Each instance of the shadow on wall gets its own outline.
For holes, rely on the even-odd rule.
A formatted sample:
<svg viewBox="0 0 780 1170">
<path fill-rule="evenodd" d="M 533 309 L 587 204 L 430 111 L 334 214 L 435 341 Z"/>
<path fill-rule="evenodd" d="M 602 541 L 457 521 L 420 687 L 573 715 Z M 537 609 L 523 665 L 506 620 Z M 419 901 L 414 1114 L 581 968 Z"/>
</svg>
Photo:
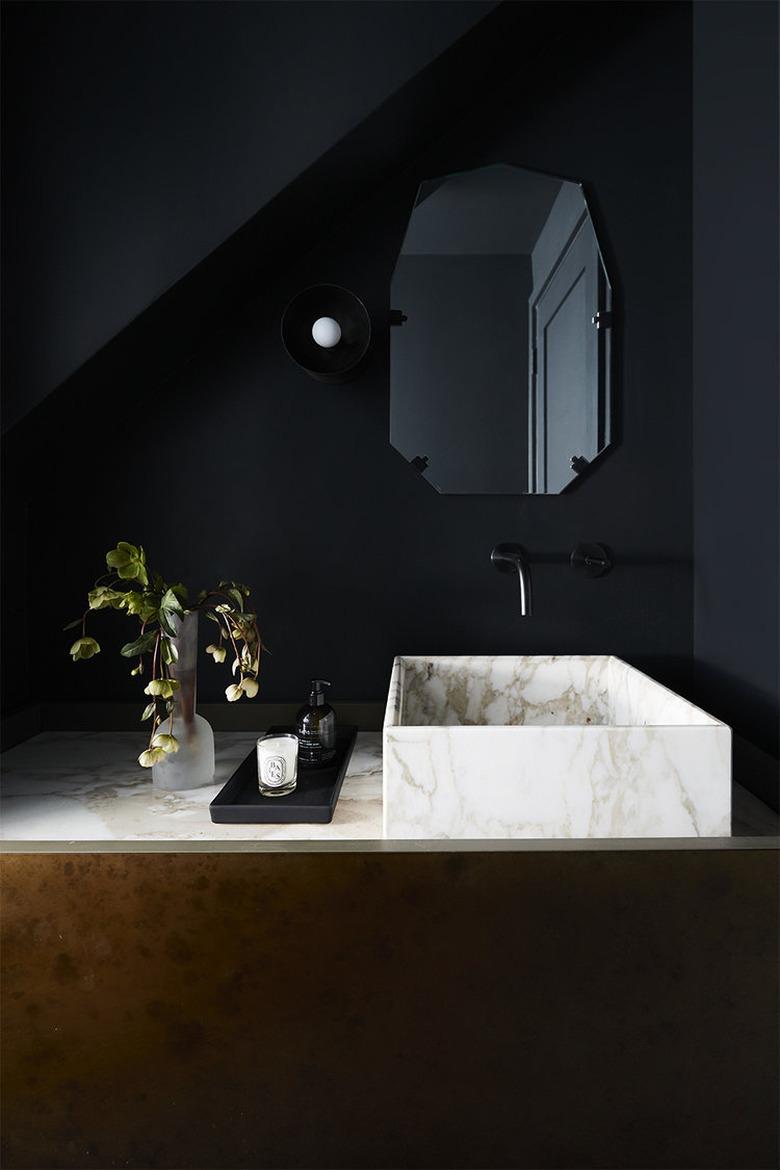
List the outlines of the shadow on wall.
<svg viewBox="0 0 780 1170">
<path fill-rule="evenodd" d="M 361 174 L 363 202 L 321 232 L 321 244 L 296 260 L 282 248 L 267 265 L 237 266 L 237 290 L 264 292 L 209 321 L 216 327 L 190 360 L 160 381 L 157 346 L 166 318 L 145 343 L 141 323 L 12 433 L 6 461 L 13 527 L 28 501 L 31 538 L 27 614 L 50 614 L 52 574 L 63 625 L 100 569 L 102 554 L 120 538 L 143 543 L 164 573 L 196 582 L 232 575 L 253 585 L 270 648 L 262 689 L 266 699 L 295 699 L 313 675 L 334 678 L 337 698 L 381 699 L 395 653 L 522 652 L 617 653 L 684 693 L 690 689 L 691 619 L 690 444 L 690 133 L 690 14 L 687 6 L 620 7 L 607 30 L 573 6 L 570 70 L 556 57 L 555 87 L 540 85 L 538 43 L 532 60 L 515 53 L 514 71 L 425 148 L 415 139 L 411 158 L 403 153 L 402 121 L 395 123 L 392 177 L 377 158 Z M 419 178 L 500 160 L 585 181 L 621 292 L 621 444 L 599 470 L 566 496 L 532 499 L 439 496 L 388 444 L 387 316 L 389 280 Z M 342 284 L 364 298 L 377 328 L 370 364 L 360 382 L 323 388 L 288 361 L 279 342 L 279 314 L 294 292 L 322 280 Z M 103 654 L 88 664 L 71 665 L 65 643 L 45 622 L 27 623 L 35 669 L 26 688 L 15 687 L 15 699 L 131 699 L 137 691 L 110 642 L 124 640 L 120 617 L 108 614 Z M 514 594 L 490 567 L 489 552 L 497 540 L 521 540 L 533 553 L 567 553 L 581 539 L 602 540 L 615 550 L 616 570 L 602 581 L 582 582 L 555 564 L 538 569 L 534 619 L 519 619 Z M 281 238 L 287 240 L 317 203 L 319 189 L 300 187 Z M 204 700 L 222 698 L 223 675 L 205 659 L 199 686 Z M 339 170 L 339 191 L 348 188 L 350 174 Z M 545 5 L 535 19 L 554 19 Z"/>
<path fill-rule="evenodd" d="M 13 4 L 4 11 L 4 263 L 7 294 L 3 302 L 5 426 L 15 421 L 275 197 L 377 107 L 453 48 L 464 59 L 463 41 L 495 7 L 495 0 L 460 3 L 301 3 L 294 4 Z"/>
</svg>

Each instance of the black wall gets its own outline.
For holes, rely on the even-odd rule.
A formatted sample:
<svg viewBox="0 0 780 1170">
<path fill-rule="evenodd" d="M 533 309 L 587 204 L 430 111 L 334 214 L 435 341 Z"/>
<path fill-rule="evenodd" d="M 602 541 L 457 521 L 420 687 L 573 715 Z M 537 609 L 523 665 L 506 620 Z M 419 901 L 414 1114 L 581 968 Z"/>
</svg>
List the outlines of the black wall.
<svg viewBox="0 0 780 1170">
<path fill-rule="evenodd" d="M 695 614 L 694 627 L 695 685 L 699 700 L 768 753 L 778 755 L 778 389 L 780 382 L 778 359 L 778 6 L 774 3 L 696 4 L 694 16 L 694 389 Z"/>
<path fill-rule="evenodd" d="M 335 142 L 493 8 L 496 0 L 444 3 L 379 0 L 370 4 L 272 3 L 48 3 L 7 3 L 3 9 L 4 135 L 4 262 L 10 295 L 4 298 L 4 426 L 19 418 L 252 216 Z"/>
<path fill-rule="evenodd" d="M 114 648 L 125 638 L 126 622 L 112 614 L 94 623 L 105 650 L 94 662 L 71 665 L 59 624 L 79 612 L 84 590 L 101 570 L 103 553 L 120 538 L 142 543 L 163 574 L 198 584 L 229 574 L 253 586 L 269 647 L 262 694 L 270 700 L 301 697 L 312 673 L 334 679 L 334 698 L 383 698 L 394 654 L 434 652 L 609 652 L 622 655 L 684 692 L 689 690 L 692 631 L 691 511 L 690 10 L 686 4 L 609 6 L 609 20 L 594 20 L 592 5 L 517 5 L 512 73 L 475 101 L 471 112 L 333 226 L 316 248 L 272 282 L 184 367 L 162 383 L 116 377 L 86 391 L 76 382 L 11 433 L 6 468 L 14 485 L 13 516 L 28 510 L 30 673 L 26 687 L 13 659 L 8 698 L 135 699 L 139 691 Z M 584 180 L 616 290 L 620 443 L 596 472 L 565 496 L 529 499 L 439 496 L 388 444 L 388 369 L 386 319 L 391 271 L 419 179 L 496 160 Z M 375 319 L 376 342 L 367 374 L 345 387 L 326 387 L 307 378 L 286 358 L 279 341 L 279 315 L 290 294 L 318 280 L 342 283 L 364 298 Z M 603 581 L 581 581 L 561 563 L 536 568 L 534 616 L 521 620 L 514 583 L 490 569 L 489 550 L 497 540 L 521 540 L 534 554 L 566 554 L 582 539 L 601 540 L 613 549 L 618 567 Z M 229 679 L 204 659 L 200 695 L 218 699 Z"/>
</svg>

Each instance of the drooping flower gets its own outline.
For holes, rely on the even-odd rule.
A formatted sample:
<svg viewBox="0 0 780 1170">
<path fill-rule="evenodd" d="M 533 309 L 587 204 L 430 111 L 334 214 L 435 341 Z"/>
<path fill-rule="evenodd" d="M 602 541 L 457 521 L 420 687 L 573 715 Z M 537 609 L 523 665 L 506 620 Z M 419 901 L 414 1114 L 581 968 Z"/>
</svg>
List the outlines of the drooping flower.
<svg viewBox="0 0 780 1170">
<path fill-rule="evenodd" d="M 154 602 L 154 595 L 131 589 L 122 595 L 123 599 L 121 605 L 127 610 L 128 614 L 139 617 L 142 622 L 148 622 L 155 618 L 158 612 L 158 607 Z"/>
<path fill-rule="evenodd" d="M 227 687 L 225 693 L 229 702 L 234 702 L 240 699 L 243 693 L 241 684 L 232 684 Z"/>
<path fill-rule="evenodd" d="M 255 698 L 259 690 L 259 685 L 256 679 L 251 677 L 248 677 L 243 679 L 239 685 L 248 698 Z"/>
<path fill-rule="evenodd" d="M 152 744 L 153 748 L 159 748 L 166 754 L 176 753 L 179 749 L 179 743 L 175 736 L 168 734 L 159 734 L 154 737 Z"/>
<path fill-rule="evenodd" d="M 148 585 L 148 577 L 145 565 L 145 556 L 143 548 L 134 546 L 127 542 L 120 541 L 115 549 L 107 553 L 106 558 L 107 566 L 114 569 L 121 579 L 137 580 L 144 586 Z"/>
<path fill-rule="evenodd" d="M 88 592 L 88 600 L 89 608 L 95 610 L 110 607 L 115 609 L 120 608 L 124 605 L 126 596 L 124 592 L 118 591 L 104 585 L 100 585 Z"/>
<path fill-rule="evenodd" d="M 150 681 L 144 689 L 144 691 L 147 695 L 160 697 L 166 699 L 173 697 L 174 693 L 178 690 L 180 685 L 177 679 L 173 679 L 157 678 Z"/>
<path fill-rule="evenodd" d="M 223 663 L 225 660 L 227 651 L 225 647 L 214 644 L 211 644 L 206 647 L 206 653 L 211 654 L 216 664 L 217 663 Z"/>
<path fill-rule="evenodd" d="M 162 748 L 156 747 L 145 749 L 138 758 L 138 762 L 142 767 L 149 768 L 162 761 L 165 757 L 166 753 Z"/>
<path fill-rule="evenodd" d="M 70 648 L 70 653 L 74 661 L 82 659 L 89 659 L 100 652 L 100 647 L 97 641 L 93 638 L 84 636 L 78 639 Z"/>
</svg>

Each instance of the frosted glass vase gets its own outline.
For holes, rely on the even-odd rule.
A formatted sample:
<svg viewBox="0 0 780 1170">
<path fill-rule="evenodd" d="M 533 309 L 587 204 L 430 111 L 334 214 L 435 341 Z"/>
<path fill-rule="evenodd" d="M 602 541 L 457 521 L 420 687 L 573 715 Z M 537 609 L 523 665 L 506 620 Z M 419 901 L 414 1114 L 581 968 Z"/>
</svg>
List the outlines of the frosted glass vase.
<svg viewBox="0 0 780 1170">
<path fill-rule="evenodd" d="M 177 630 L 175 641 L 179 658 L 169 668 L 171 674 L 181 684 L 175 696 L 173 731 L 180 749 L 152 767 L 154 788 L 170 791 L 196 788 L 213 783 L 215 770 L 214 736 L 210 724 L 196 712 L 198 638 L 198 611 L 187 613 L 183 619 L 173 618 Z M 167 733 L 170 724 L 166 719 L 159 730 Z"/>
</svg>

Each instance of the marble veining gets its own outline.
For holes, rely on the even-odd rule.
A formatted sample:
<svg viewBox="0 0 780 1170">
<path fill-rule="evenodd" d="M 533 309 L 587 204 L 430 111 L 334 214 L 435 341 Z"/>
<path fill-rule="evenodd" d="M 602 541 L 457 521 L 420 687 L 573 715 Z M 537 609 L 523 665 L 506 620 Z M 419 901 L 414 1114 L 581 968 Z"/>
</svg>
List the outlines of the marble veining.
<svg viewBox="0 0 780 1170">
<path fill-rule="evenodd" d="M 608 676 L 609 658 L 453 657 L 447 658 L 406 660 L 403 690 L 403 723 L 409 725 L 440 726 L 604 724 L 610 722 Z"/>
<path fill-rule="evenodd" d="M 384 731 L 384 830 L 386 837 L 542 838 L 727 837 L 730 833 L 731 729 L 617 658 L 605 656 L 472 657 L 396 658 L 390 686 Z"/>
<path fill-rule="evenodd" d="M 189 790 L 161 791 L 152 786 L 149 772 L 137 766 L 140 737 L 135 733 L 44 733 L 4 753 L 0 809 L 0 836 L 7 840 L 143 841 L 194 840 L 363 840 L 381 837 L 382 763 L 380 735 L 359 733 L 331 825 L 221 825 L 210 822 L 209 803 L 256 742 L 256 733 L 216 733 L 216 773 L 214 785 Z"/>
<path fill-rule="evenodd" d="M 0 787 L 0 835 L 8 842 L 53 843 L 94 842 L 108 846 L 125 841 L 129 850 L 172 845 L 178 848 L 197 847 L 199 842 L 218 851 L 239 842 L 257 842 L 258 847 L 283 847 L 284 842 L 312 843 L 314 849 L 340 842 L 343 849 L 382 847 L 382 777 L 381 736 L 377 733 L 360 734 L 332 825 L 247 826 L 211 824 L 208 809 L 210 798 L 249 749 L 255 737 L 250 733 L 216 733 L 217 781 L 211 788 L 171 793 L 157 793 L 135 763 L 139 739 L 137 733 L 56 733 L 38 735 L 3 754 Z M 779 816 L 737 784 L 734 788 L 733 836 L 776 840 Z M 562 843 L 513 839 L 518 849 L 546 843 L 554 847 Z M 409 778 L 424 790 L 430 781 L 425 770 Z M 430 848 L 446 843 L 443 839 L 422 838 Z M 500 847 L 505 843 L 496 837 L 484 847 Z"/>
</svg>

